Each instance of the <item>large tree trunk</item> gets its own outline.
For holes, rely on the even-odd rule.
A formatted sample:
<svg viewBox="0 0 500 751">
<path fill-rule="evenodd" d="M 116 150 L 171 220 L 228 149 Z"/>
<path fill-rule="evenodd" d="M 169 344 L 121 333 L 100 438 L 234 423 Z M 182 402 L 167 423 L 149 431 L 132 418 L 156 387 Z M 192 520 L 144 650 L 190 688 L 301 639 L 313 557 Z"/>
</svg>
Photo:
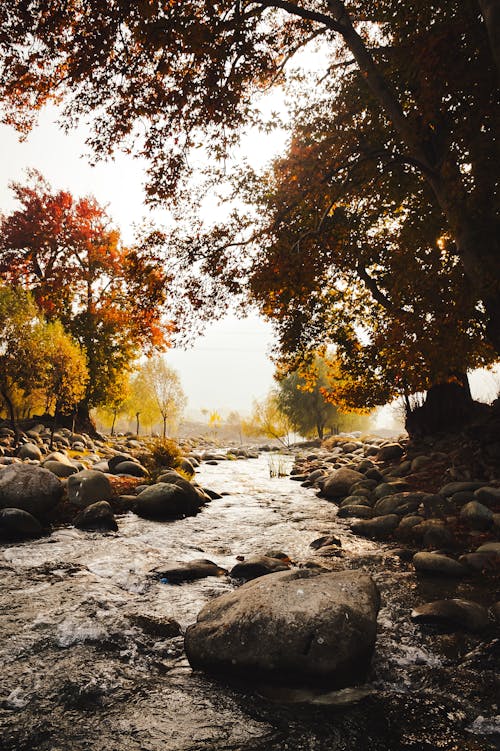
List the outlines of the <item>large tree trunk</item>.
<svg viewBox="0 0 500 751">
<path fill-rule="evenodd" d="M 427 392 L 425 401 L 422 406 L 418 407 L 407 413 L 405 427 L 412 438 L 460 430 L 470 421 L 474 414 L 474 407 L 475 403 L 472 398 L 468 379 L 466 373 L 456 373 L 451 376 L 449 381 L 433 385 Z"/>
<path fill-rule="evenodd" d="M 60 424 L 71 429 L 74 432 L 85 433 L 92 437 L 97 437 L 98 434 L 95 423 L 90 414 L 90 407 L 87 400 L 85 399 L 78 403 L 75 413 L 70 415 L 59 415 Z"/>
<path fill-rule="evenodd" d="M 497 73 L 500 81 L 500 0 L 478 0 L 478 4 L 480 8 L 484 21 L 488 35 L 492 55 L 497 69 Z"/>
</svg>

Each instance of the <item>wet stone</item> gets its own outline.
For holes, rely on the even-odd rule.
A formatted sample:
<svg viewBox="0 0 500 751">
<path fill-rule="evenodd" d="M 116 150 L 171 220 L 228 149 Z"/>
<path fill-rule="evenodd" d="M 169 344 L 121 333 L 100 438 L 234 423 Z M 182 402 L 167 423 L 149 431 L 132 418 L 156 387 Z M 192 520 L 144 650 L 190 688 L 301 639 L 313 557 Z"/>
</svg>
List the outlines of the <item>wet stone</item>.
<svg viewBox="0 0 500 751">
<path fill-rule="evenodd" d="M 289 569 L 289 564 L 282 559 L 265 556 L 253 556 L 235 565 L 230 572 L 230 576 L 235 579 L 241 579 L 247 581 L 273 573 L 283 571 Z"/>
<path fill-rule="evenodd" d="M 218 577 L 227 575 L 228 572 L 209 559 L 196 559 L 185 563 L 160 566 L 150 572 L 163 583 L 178 584 L 196 580 L 212 576 Z"/>
<path fill-rule="evenodd" d="M 423 573 L 455 577 L 463 577 L 467 574 L 467 570 L 462 564 L 447 556 L 442 554 L 435 553 L 419 552 L 413 557 L 413 564 L 416 570 Z"/>
<path fill-rule="evenodd" d="M 436 626 L 448 631 L 463 630 L 475 632 L 485 630 L 489 622 L 487 609 L 475 602 L 459 599 L 445 599 L 424 604 L 414 609 L 411 614 L 411 619 L 418 624 Z"/>
</svg>

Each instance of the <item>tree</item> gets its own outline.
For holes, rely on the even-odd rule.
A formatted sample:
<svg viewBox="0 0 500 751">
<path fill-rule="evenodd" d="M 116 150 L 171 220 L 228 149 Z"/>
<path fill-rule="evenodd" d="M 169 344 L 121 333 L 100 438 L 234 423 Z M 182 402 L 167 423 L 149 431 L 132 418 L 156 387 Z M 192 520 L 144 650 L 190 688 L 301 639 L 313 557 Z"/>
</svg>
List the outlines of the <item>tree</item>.
<svg viewBox="0 0 500 751">
<path fill-rule="evenodd" d="M 263 435 L 279 441 L 283 446 L 288 447 L 290 442 L 290 433 L 293 432 L 293 426 L 289 418 L 279 409 L 277 391 L 272 391 L 261 401 L 254 401 L 252 413 L 249 419 L 243 421 L 242 426 L 243 433 L 248 436 L 258 437 Z"/>
<path fill-rule="evenodd" d="M 54 409 L 54 428 L 58 417 L 64 409 L 71 411 L 84 393 L 87 380 L 86 359 L 80 347 L 64 330 L 59 321 L 47 323 L 30 294 L 19 288 L 0 286 L 0 393 L 6 405 L 17 438 L 18 432 L 14 408 L 15 399 L 22 400 L 35 393 L 39 399 L 44 394 L 47 407 Z"/>
<path fill-rule="evenodd" d="M 353 407 L 380 405 L 395 397 L 440 386 L 440 414 L 427 414 L 432 425 L 460 421 L 473 407 L 465 373 L 467 369 L 492 363 L 496 352 L 485 343 L 485 318 L 457 260 L 456 246 L 447 234 L 442 215 L 434 206 L 426 186 L 398 164 L 380 164 L 375 146 L 381 134 L 368 109 L 356 133 L 343 129 L 345 111 L 341 108 L 332 125 L 320 103 L 314 101 L 295 126 L 290 149 L 261 180 L 260 229 L 250 277 L 253 296 L 279 329 L 281 355 L 289 358 L 291 370 L 304 352 L 334 342 L 346 385 L 335 387 L 334 402 Z M 375 150 L 361 164 L 350 166 L 357 143 L 366 139 Z M 359 86 L 347 85 L 340 99 L 345 107 L 358 106 Z M 443 387 L 448 382 L 454 395 L 444 412 Z"/>
<path fill-rule="evenodd" d="M 498 0 L 421 2 L 407 3 L 402 0 L 326 0 L 320 3 L 303 0 L 235 0 L 176 2 L 114 0 L 108 4 L 78 1 L 64 5 L 13 0 L 0 8 L 0 58 L 2 62 L 1 94 L 6 120 L 27 131 L 38 109 L 50 100 L 68 97 L 67 116 L 69 120 L 98 111 L 92 145 L 101 153 L 110 153 L 118 143 L 130 148 L 140 121 L 147 128 L 138 150 L 150 160 L 150 196 L 162 198 L 184 188 L 189 149 L 200 142 L 200 131 L 215 157 L 223 157 L 233 145 L 236 132 L 253 117 L 250 100 L 256 91 L 282 82 L 289 58 L 320 39 L 331 60 L 323 81 L 339 80 L 335 73 L 359 80 L 385 133 L 380 158 L 386 163 L 398 161 L 425 181 L 443 217 L 470 286 L 486 311 L 488 339 L 500 353 L 499 151 L 498 130 L 499 106 L 498 87 L 499 63 Z M 360 112 L 346 121 L 346 127 L 357 128 L 362 118 Z M 356 161 L 365 159 L 362 143 Z"/>
<path fill-rule="evenodd" d="M 147 360 L 141 368 L 136 377 L 140 383 L 148 403 L 153 402 L 156 408 L 156 412 L 161 416 L 163 428 L 163 438 L 166 437 L 168 422 L 171 426 L 177 424 L 187 401 L 186 397 L 182 389 L 178 373 L 166 363 L 162 357 L 155 357 Z"/>
<path fill-rule="evenodd" d="M 145 244 L 141 247 L 127 248 L 121 244 L 119 234 L 111 225 L 105 210 L 91 197 L 76 200 L 69 192 L 53 191 L 39 173 L 31 172 L 28 185 L 14 184 L 13 189 L 21 207 L 1 220 L 0 259 L 0 273 L 9 283 L 23 286 L 31 290 L 36 301 L 50 321 L 58 317 L 68 332 L 75 337 L 85 350 L 89 374 L 86 391 L 79 405 L 79 413 L 82 421 L 88 421 L 90 408 L 107 402 L 122 374 L 131 369 L 135 358 L 141 351 L 151 351 L 165 346 L 169 325 L 163 319 L 167 295 L 165 273 L 154 251 Z"/>
<path fill-rule="evenodd" d="M 315 431 L 319 439 L 323 439 L 326 428 L 334 429 L 338 425 L 339 419 L 339 412 L 336 406 L 325 399 L 323 390 L 328 388 L 327 365 L 326 361 L 317 355 L 307 368 L 307 372 L 297 370 L 289 374 L 279 381 L 277 403 L 280 410 L 291 422 L 295 430 L 305 436 L 309 435 Z"/>
<path fill-rule="evenodd" d="M 87 384 L 89 377 L 86 364 L 87 360 L 82 348 L 66 333 L 60 321 L 55 321 L 44 325 L 43 358 L 44 362 L 43 377 L 43 388 L 46 394 L 48 405 L 52 405 L 54 418 L 52 425 L 51 447 L 53 437 L 60 415 L 74 413 L 78 404 L 85 395 Z"/>
<path fill-rule="evenodd" d="M 14 411 L 13 394 L 17 389 L 25 393 L 39 387 L 43 371 L 41 347 L 43 324 L 38 310 L 31 296 L 21 289 L 4 286 L 0 286 L 0 394 L 6 405 L 17 441 L 19 435 Z"/>
</svg>

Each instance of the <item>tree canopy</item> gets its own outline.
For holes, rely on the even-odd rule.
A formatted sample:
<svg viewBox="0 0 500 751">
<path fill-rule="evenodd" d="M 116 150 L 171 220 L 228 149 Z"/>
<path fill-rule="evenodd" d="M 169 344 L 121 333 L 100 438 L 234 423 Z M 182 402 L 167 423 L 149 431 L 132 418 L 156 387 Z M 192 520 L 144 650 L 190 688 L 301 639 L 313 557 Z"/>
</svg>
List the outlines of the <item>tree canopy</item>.
<svg viewBox="0 0 500 751">
<path fill-rule="evenodd" d="M 203 143 L 215 159 L 223 157 L 234 142 L 237 131 L 255 117 L 252 102 L 255 93 L 283 81 L 289 59 L 318 39 L 329 58 L 327 71 L 317 89 L 343 78 L 358 79 L 383 130 L 383 143 L 376 143 L 382 163 L 401 162 L 425 181 L 442 215 L 469 283 L 487 313 L 487 333 L 496 350 L 500 352 L 499 151 L 499 74 L 498 3 L 494 0 L 442 0 L 438 3 L 349 0 L 235 0 L 174 2 L 159 0 L 116 0 L 106 3 L 78 0 L 63 5 L 32 0 L 13 0 L 0 8 L 0 59 L 2 67 L 0 90 L 5 120 L 27 130 L 37 110 L 48 101 L 65 101 L 68 121 L 95 113 L 95 128 L 91 143 L 99 153 L 108 153 L 119 145 L 146 155 L 150 165 L 150 197 L 178 196 L 189 168 L 188 152 Z M 361 139 L 352 162 L 360 163 L 373 146 Z M 365 114 L 363 108 L 349 115 L 346 127 L 357 129 Z"/>
<path fill-rule="evenodd" d="M 67 191 L 53 190 L 39 173 L 32 172 L 27 184 L 14 184 L 13 188 L 20 207 L 9 215 L 2 217 L 0 224 L 0 271 L 2 278 L 11 284 L 20 285 L 31 291 L 37 304 L 49 320 L 59 319 L 67 330 L 84 348 L 89 374 L 86 391 L 82 401 L 88 407 L 101 405 L 111 398 L 122 373 L 132 368 L 134 359 L 142 352 L 151 352 L 166 345 L 171 323 L 165 318 L 168 278 L 154 250 L 147 246 L 128 248 L 121 243 L 119 232 L 112 227 L 106 211 L 91 197 L 76 199 Z"/>
</svg>

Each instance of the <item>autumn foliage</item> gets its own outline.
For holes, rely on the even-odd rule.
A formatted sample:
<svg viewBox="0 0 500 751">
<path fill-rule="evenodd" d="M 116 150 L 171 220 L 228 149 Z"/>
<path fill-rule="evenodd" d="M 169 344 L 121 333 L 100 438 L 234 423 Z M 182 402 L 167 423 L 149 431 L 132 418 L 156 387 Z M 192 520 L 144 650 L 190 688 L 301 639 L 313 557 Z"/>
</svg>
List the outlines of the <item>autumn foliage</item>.
<svg viewBox="0 0 500 751">
<path fill-rule="evenodd" d="M 89 375 L 86 391 L 81 401 L 86 410 L 113 398 L 115 384 L 131 366 L 139 353 L 160 350 L 167 345 L 170 325 L 166 320 L 167 278 L 158 256 L 147 246 L 128 248 L 121 243 L 119 232 L 112 227 L 105 210 L 91 197 L 76 199 L 67 191 L 54 191 L 38 173 L 31 172 L 29 183 L 13 185 L 19 208 L 1 219 L 0 234 L 0 273 L 4 281 L 30 291 L 40 309 L 49 321 L 59 320 L 67 331 L 80 343 L 85 353 Z"/>
</svg>

